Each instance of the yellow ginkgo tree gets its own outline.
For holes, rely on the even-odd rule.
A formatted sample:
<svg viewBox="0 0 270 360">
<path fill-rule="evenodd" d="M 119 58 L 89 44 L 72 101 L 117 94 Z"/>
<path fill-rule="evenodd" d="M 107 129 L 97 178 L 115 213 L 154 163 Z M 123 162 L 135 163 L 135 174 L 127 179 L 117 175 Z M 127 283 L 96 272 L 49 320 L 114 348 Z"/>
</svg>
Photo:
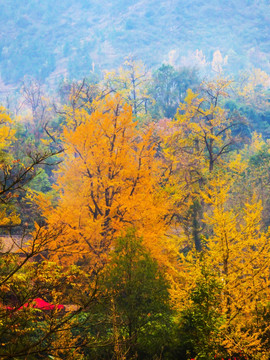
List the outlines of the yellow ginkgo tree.
<svg viewBox="0 0 270 360">
<path fill-rule="evenodd" d="M 21 222 L 19 218 L 14 211 L 10 211 L 8 207 L 8 203 L 14 194 L 10 191 L 12 188 L 12 182 L 8 181 L 9 175 L 12 169 L 16 163 L 13 158 L 9 153 L 9 148 L 16 139 L 15 136 L 15 131 L 13 122 L 10 116 L 4 107 L 0 106 L 0 171 L 1 175 L 0 190 L 0 197 L 1 201 L 0 210 L 0 227 L 4 228 L 10 226 L 17 225 Z"/>
<path fill-rule="evenodd" d="M 243 140 L 239 133 L 240 125 L 244 123 L 244 118 L 238 113 L 231 113 L 222 107 L 222 99 L 229 97 L 228 91 L 231 82 L 224 79 L 218 79 L 215 81 L 201 84 L 201 93 L 195 93 L 189 89 L 184 103 L 180 104 L 175 120 L 172 124 L 173 131 L 167 139 L 168 144 L 167 153 L 176 161 L 181 162 L 182 157 L 190 159 L 187 167 L 189 172 L 198 172 L 213 171 L 215 165 L 220 164 L 225 155 L 233 149 L 234 145 Z M 238 129 L 237 133 L 232 130 Z"/>
<path fill-rule="evenodd" d="M 137 61 L 131 57 L 127 57 L 123 65 L 116 71 L 109 71 L 105 72 L 104 80 L 105 88 L 113 92 L 121 95 L 126 102 L 132 106 L 133 114 L 136 117 L 142 118 L 140 117 L 146 118 L 146 114 L 148 113 L 148 109 L 149 105 L 153 100 L 148 92 L 148 87 L 150 83 L 151 79 L 150 73 L 145 66 L 141 61 Z"/>
<path fill-rule="evenodd" d="M 168 225 L 166 217 L 169 211 L 170 203 L 167 194 L 161 186 L 164 171 L 160 162 L 155 156 L 156 150 L 153 142 L 151 129 L 139 131 L 136 124 L 133 120 L 131 106 L 125 104 L 119 96 L 108 96 L 95 104 L 96 110 L 91 114 L 84 113 L 84 119 L 80 118 L 81 124 L 75 128 L 66 126 L 63 131 L 63 139 L 66 149 L 65 158 L 59 169 L 57 188 L 59 192 L 59 200 L 57 206 L 53 208 L 43 200 L 41 204 L 49 225 L 54 227 L 60 224 L 64 225 L 66 230 L 64 235 L 60 237 L 55 245 L 54 255 L 59 258 L 75 261 L 87 259 L 90 264 L 103 264 L 106 260 L 108 252 L 113 249 L 114 244 L 113 239 L 120 235 L 125 229 L 133 227 L 137 229 L 139 235 L 143 237 L 145 245 L 151 252 L 154 257 L 162 261 L 167 257 L 168 249 L 163 235 Z"/>
<path fill-rule="evenodd" d="M 237 356 L 241 355 L 254 359 L 266 359 L 269 349 L 265 345 L 265 337 L 269 330 L 268 326 L 262 326 L 261 315 L 267 312 L 270 296 L 269 277 L 270 259 L 269 255 L 270 249 L 270 235 L 268 230 L 264 231 L 261 226 L 261 215 L 262 209 L 261 202 L 257 200 L 255 196 L 245 204 L 242 213 L 237 212 L 231 205 L 230 198 L 234 184 L 238 180 L 227 173 L 222 172 L 216 174 L 209 182 L 208 186 L 201 195 L 208 206 L 204 214 L 204 221 L 208 227 L 208 231 L 203 240 L 203 249 L 201 254 L 194 252 L 182 258 L 181 276 L 185 284 L 185 291 L 190 294 L 196 289 L 196 283 L 200 277 L 202 266 L 209 270 L 218 281 L 223 291 L 218 293 L 218 307 L 214 310 L 219 312 L 220 320 L 219 329 L 214 336 L 219 338 L 216 344 L 216 355 Z M 192 306 L 192 300 L 189 304 L 184 298 L 184 289 L 179 289 L 179 303 L 184 309 Z M 211 319 L 207 319 L 204 324 L 206 328 Z M 207 296 L 213 295 L 209 293 L 203 301 L 207 301 Z"/>
<path fill-rule="evenodd" d="M 217 80 L 207 83 L 202 83 L 200 93 L 195 93 L 191 90 L 188 90 L 185 102 L 180 104 L 176 117 L 171 123 L 170 131 L 166 137 L 164 148 L 165 156 L 167 161 L 171 162 L 176 184 L 182 183 L 186 193 L 186 197 L 187 209 L 186 214 L 180 216 L 182 225 L 186 223 L 186 227 L 198 250 L 201 250 L 200 234 L 202 226 L 201 219 L 202 207 L 203 205 L 199 193 L 207 183 L 207 179 L 216 168 L 226 168 L 228 160 L 228 154 L 237 148 L 238 144 L 244 141 L 241 131 L 243 125 L 244 119 L 239 113 L 226 110 L 222 105 L 223 100 L 229 96 L 229 89 L 231 82 L 225 79 L 219 78 Z"/>
</svg>

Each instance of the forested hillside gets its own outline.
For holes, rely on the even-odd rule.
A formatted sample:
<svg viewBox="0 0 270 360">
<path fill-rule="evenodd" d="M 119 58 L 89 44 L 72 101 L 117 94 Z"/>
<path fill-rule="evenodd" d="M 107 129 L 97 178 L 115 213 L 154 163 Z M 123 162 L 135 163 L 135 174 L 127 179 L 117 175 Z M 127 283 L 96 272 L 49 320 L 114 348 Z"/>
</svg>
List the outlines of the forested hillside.
<svg viewBox="0 0 270 360">
<path fill-rule="evenodd" d="M 22 1 L 10 0 L 0 5 L 0 51 L 0 360 L 177 360 L 270 360 L 270 122 L 269 3 L 261 0 L 201 1 L 108 0 Z"/>
<path fill-rule="evenodd" d="M 176 0 L 164 1 L 142 0 L 106 0 L 102 1 L 94 0 L 69 0 L 58 2 L 47 0 L 42 2 L 33 0 L 23 1 L 11 0 L 1 4 L 0 21 L 0 71 L 2 79 L 6 84 L 16 84 L 26 75 L 34 76 L 43 82 L 49 77 L 54 78 L 64 76 L 78 79 L 88 75 L 93 70 L 98 71 L 118 67 L 127 55 L 132 54 L 152 68 L 165 61 L 175 62 L 175 65 L 186 65 L 212 61 L 214 51 L 219 49 L 224 57 L 228 56 L 228 68 L 232 73 L 243 68 L 254 66 L 269 71 L 269 2 L 265 0 L 237 0 L 227 1 L 211 0 L 207 1 L 197 0 Z M 197 49 L 202 53 L 195 55 Z"/>
<path fill-rule="evenodd" d="M 107 73 L 101 82 L 88 79 L 72 82 L 64 81 L 53 95 L 48 94 L 38 81 L 31 79 L 23 82 L 19 96 L 0 109 L 1 164 L 0 169 L 0 359 L 129 359 L 206 359 L 269 360 L 269 293 L 270 245 L 269 222 L 270 200 L 269 175 L 270 171 L 269 118 L 269 75 L 258 68 L 230 81 L 220 74 L 208 81 L 202 81 L 193 68 L 178 69 L 164 64 L 151 74 L 142 63 L 129 58 L 120 68 Z"/>
</svg>

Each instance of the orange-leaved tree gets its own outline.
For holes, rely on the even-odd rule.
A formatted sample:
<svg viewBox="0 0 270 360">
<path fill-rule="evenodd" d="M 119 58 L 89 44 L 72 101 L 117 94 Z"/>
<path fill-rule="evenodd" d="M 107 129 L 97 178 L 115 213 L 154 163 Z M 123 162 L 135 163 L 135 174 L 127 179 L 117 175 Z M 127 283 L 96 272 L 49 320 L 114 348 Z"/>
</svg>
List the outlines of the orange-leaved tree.
<svg viewBox="0 0 270 360">
<path fill-rule="evenodd" d="M 120 96 L 108 96 L 96 102 L 94 112 L 90 114 L 85 112 L 83 118 L 80 111 L 80 124 L 76 128 L 67 126 L 63 129 L 63 138 L 66 148 L 66 156 L 59 170 L 57 187 L 59 191 L 59 201 L 55 208 L 43 202 L 44 215 L 47 219 L 49 226 L 65 225 L 66 232 L 55 245 L 54 254 L 59 258 L 68 258 L 73 261 L 82 261 L 87 258 L 87 263 L 96 264 L 104 264 L 108 253 L 113 247 L 113 239 L 118 236 L 127 228 L 135 227 L 139 235 L 143 236 L 145 245 L 151 252 L 154 257 L 162 261 L 166 258 L 167 252 L 172 250 L 173 245 L 169 250 L 163 236 L 167 226 L 166 217 L 169 210 L 169 204 L 168 197 L 161 185 L 164 171 L 159 160 L 155 157 L 156 151 L 151 129 L 143 131 L 138 129 L 132 117 L 131 106 L 124 104 Z"/>
</svg>

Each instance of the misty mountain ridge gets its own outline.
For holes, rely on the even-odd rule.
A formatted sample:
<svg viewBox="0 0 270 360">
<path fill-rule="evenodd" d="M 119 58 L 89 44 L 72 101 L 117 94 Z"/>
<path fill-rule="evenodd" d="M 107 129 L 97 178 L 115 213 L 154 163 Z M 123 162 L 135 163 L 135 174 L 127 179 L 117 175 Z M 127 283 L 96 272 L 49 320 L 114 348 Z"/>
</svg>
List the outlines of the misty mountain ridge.
<svg viewBox="0 0 270 360">
<path fill-rule="evenodd" d="M 44 82 L 45 80 L 58 81 L 64 77 L 78 79 L 88 75 L 94 71 L 98 73 L 105 69 L 111 69 L 119 66 L 130 53 L 136 58 L 141 60 L 150 68 L 155 68 L 165 61 L 176 66 L 205 66 L 213 61 L 213 57 L 221 54 L 223 64 L 231 72 L 236 72 L 244 68 L 259 67 L 266 71 L 270 71 L 269 42 L 270 9 L 268 0 L 233 0 L 229 2 L 214 0 L 205 1 L 201 0 L 173 0 L 157 2 L 153 0 L 89 0 L 67 0 L 61 2 L 29 0 L 25 2 L 11 0 L 1 5 L 0 22 L 1 26 L 0 41 L 0 70 L 2 85 L 16 84 L 25 76 L 32 76 Z"/>
</svg>

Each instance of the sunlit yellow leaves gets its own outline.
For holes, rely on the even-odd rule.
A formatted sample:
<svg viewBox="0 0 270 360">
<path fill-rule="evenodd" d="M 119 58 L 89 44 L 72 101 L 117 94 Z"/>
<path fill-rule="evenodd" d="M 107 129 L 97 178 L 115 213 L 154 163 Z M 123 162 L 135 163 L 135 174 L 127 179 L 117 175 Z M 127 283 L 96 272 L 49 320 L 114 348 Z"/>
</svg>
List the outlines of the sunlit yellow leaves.
<svg viewBox="0 0 270 360">
<path fill-rule="evenodd" d="M 20 217 L 14 212 L 12 212 L 9 214 L 7 214 L 7 209 L 3 209 L 5 210 L 0 210 L 0 227 L 7 227 L 11 226 L 18 225 L 21 223 Z"/>
<path fill-rule="evenodd" d="M 256 308 L 262 300 L 270 296 L 269 287 L 269 258 L 270 244 L 269 233 L 262 231 L 261 224 L 261 219 L 262 207 L 260 202 L 254 197 L 252 201 L 245 204 L 243 215 L 235 213 L 233 209 L 228 208 L 228 201 L 230 192 L 233 185 L 233 181 L 223 174 L 209 183 L 208 196 L 204 197 L 211 207 L 203 219 L 212 229 L 213 233 L 206 240 L 206 251 L 205 255 L 211 265 L 224 280 L 224 310 L 228 319 L 227 323 L 228 329 L 228 336 L 231 340 L 229 347 L 232 351 L 239 351 L 240 347 L 251 348 L 256 349 L 255 344 L 251 345 L 252 339 L 250 339 L 249 345 L 245 344 L 245 336 L 249 335 L 242 331 L 243 323 L 246 327 L 249 322 L 251 327 Z M 232 345 L 238 336 L 237 344 Z M 235 332 L 231 332 L 232 323 Z M 257 335 L 254 332 L 250 337 Z"/>
<path fill-rule="evenodd" d="M 248 167 L 248 163 L 245 158 L 244 160 L 243 154 L 239 153 L 233 153 L 230 157 L 230 159 L 227 164 L 228 169 L 233 173 L 237 173 L 240 174 L 244 172 Z"/>
<path fill-rule="evenodd" d="M 264 71 L 260 69 L 253 69 L 253 70 L 242 74 L 242 78 L 240 84 L 236 88 L 236 90 L 242 99 L 245 103 L 260 111 L 265 111 L 269 106 L 268 97 L 266 92 L 270 85 L 270 78 L 268 74 Z"/>
<path fill-rule="evenodd" d="M 203 248 L 202 254 L 192 250 L 186 255 L 180 257 L 178 282 L 172 289 L 172 295 L 176 305 L 183 309 L 189 306 L 187 295 L 194 289 L 202 267 L 205 266 L 213 271 L 222 282 L 223 289 L 221 296 L 221 314 L 224 318 L 224 323 L 220 329 L 220 345 L 225 347 L 229 355 L 243 352 L 253 358 L 259 354 L 263 359 L 265 354 L 263 348 L 261 329 L 256 327 L 256 318 L 259 309 L 264 307 L 270 297 L 269 267 L 270 263 L 269 253 L 270 249 L 270 233 L 262 229 L 261 222 L 262 207 L 255 194 L 251 200 L 246 202 L 241 212 L 237 212 L 231 205 L 232 190 L 239 179 L 239 173 L 232 173 L 221 171 L 207 181 L 208 183 L 200 194 L 205 204 L 203 220 L 208 230 L 202 240 Z"/>
<path fill-rule="evenodd" d="M 256 90 L 256 88 L 260 86 L 266 89 L 269 87 L 270 83 L 270 78 L 268 74 L 260 69 L 255 69 L 247 75 L 247 79 L 246 83 L 243 87 L 243 89 L 239 91 L 240 95 L 241 95 L 245 97 L 249 97 L 253 96 Z"/>
<path fill-rule="evenodd" d="M 232 85 L 232 81 L 222 77 L 218 76 L 217 78 L 211 81 L 202 83 L 202 87 L 206 90 L 211 91 L 209 92 L 213 94 L 211 95 L 217 95 L 222 97 L 225 98 L 229 97 L 228 91 L 231 85 Z"/>
<path fill-rule="evenodd" d="M 84 121 L 79 124 L 75 129 L 69 124 L 63 129 L 63 139 L 65 143 L 66 153 L 65 161 L 61 165 L 58 172 L 59 205 L 50 213 L 48 205 L 43 201 L 44 213 L 52 227 L 61 224 L 65 227 L 65 235 L 61 237 L 57 246 L 62 252 L 60 256 L 76 259 L 86 257 L 91 258 L 92 266 L 95 262 L 99 264 L 106 262 L 106 255 L 113 247 L 113 239 L 121 234 L 126 228 L 135 227 L 139 236 L 143 236 L 146 247 L 150 249 L 153 256 L 163 262 L 166 256 L 166 242 L 163 237 L 167 225 L 165 220 L 170 204 L 168 193 L 160 187 L 162 172 L 162 164 L 155 156 L 156 152 L 152 138 L 152 130 L 139 131 L 133 119 L 131 106 L 124 103 L 119 96 L 113 97 L 108 96 L 96 103 L 96 110 L 90 115 L 85 115 Z M 56 258 L 60 252 L 55 252 Z"/>
<path fill-rule="evenodd" d="M 150 73 L 141 61 L 136 61 L 132 58 L 128 57 L 124 63 L 122 67 L 120 67 L 118 71 L 114 70 L 110 72 L 109 71 L 105 72 L 104 81 L 106 87 L 112 91 L 116 93 L 121 95 L 125 102 L 132 106 L 133 115 L 139 119 L 143 118 L 145 123 L 148 119 L 147 108 L 147 104 L 153 101 L 149 95 L 148 90 L 148 86 L 150 82 Z"/>
<path fill-rule="evenodd" d="M 0 106 L 0 150 L 2 150 L 6 148 L 11 145 L 11 142 L 15 140 L 15 130 L 11 128 L 13 123 L 10 117 L 6 111 L 4 107 Z"/>
<path fill-rule="evenodd" d="M 217 79 L 217 80 L 206 84 L 202 84 L 202 93 L 204 96 L 199 98 L 199 94 L 194 93 L 188 89 L 186 100 L 180 106 L 174 122 L 172 124 L 174 131 L 167 138 L 167 143 L 166 150 L 172 160 L 177 161 L 185 156 L 188 160 L 188 172 L 193 171 L 202 174 L 206 167 L 211 172 L 216 164 L 221 164 L 224 155 L 230 151 L 234 144 L 240 140 L 239 136 L 232 135 L 232 129 L 238 126 L 243 120 L 238 114 L 230 115 L 219 104 L 221 99 L 228 96 L 227 92 L 230 82 L 223 79 Z"/>
</svg>

